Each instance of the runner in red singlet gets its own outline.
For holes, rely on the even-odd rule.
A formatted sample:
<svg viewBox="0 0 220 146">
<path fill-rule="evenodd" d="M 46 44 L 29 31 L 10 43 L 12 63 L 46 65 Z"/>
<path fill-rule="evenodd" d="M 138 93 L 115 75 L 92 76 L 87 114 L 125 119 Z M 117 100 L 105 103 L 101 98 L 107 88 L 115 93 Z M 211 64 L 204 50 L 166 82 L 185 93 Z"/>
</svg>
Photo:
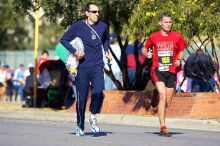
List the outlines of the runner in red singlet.
<svg viewBox="0 0 220 146">
<path fill-rule="evenodd" d="M 155 101 L 155 98 L 159 98 L 158 103 L 158 112 L 160 124 L 160 135 L 168 137 L 172 136 L 168 131 L 166 127 L 165 119 L 166 115 L 166 108 L 170 106 L 174 92 L 174 88 L 176 80 L 176 73 L 181 70 L 181 61 L 184 56 L 184 50 L 187 46 L 185 41 L 181 34 L 175 31 L 171 30 L 172 26 L 172 20 L 171 15 L 167 13 L 164 13 L 159 16 L 160 31 L 152 33 L 147 40 L 142 51 L 143 55 L 148 58 L 152 58 L 153 61 L 151 69 L 151 75 L 152 79 L 156 86 L 156 89 L 153 94 L 152 105 L 156 108 L 157 104 L 153 103 Z M 149 50 L 149 48 L 153 48 L 153 50 Z"/>
</svg>

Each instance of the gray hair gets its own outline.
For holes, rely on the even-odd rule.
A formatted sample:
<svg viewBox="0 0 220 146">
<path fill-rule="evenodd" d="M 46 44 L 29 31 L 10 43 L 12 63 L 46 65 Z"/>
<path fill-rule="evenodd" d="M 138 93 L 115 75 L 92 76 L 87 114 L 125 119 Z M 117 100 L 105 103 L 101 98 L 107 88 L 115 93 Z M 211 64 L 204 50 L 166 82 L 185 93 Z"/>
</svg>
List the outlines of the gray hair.
<svg viewBox="0 0 220 146">
<path fill-rule="evenodd" d="M 160 14 L 158 18 L 159 21 L 162 21 L 163 17 L 168 17 L 172 18 L 172 15 L 169 13 L 165 13 L 167 12 Z"/>
</svg>

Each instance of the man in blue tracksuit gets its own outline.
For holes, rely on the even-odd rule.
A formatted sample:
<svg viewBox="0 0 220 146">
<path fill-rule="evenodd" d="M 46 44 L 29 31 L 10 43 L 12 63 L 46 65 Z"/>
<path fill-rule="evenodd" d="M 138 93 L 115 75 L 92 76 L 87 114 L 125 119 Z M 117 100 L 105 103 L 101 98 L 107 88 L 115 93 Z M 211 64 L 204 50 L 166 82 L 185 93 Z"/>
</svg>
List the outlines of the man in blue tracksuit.
<svg viewBox="0 0 220 146">
<path fill-rule="evenodd" d="M 112 58 L 108 49 L 109 44 L 108 43 L 108 38 L 107 25 L 103 22 L 99 21 L 99 7 L 94 3 L 90 2 L 86 5 L 85 12 L 87 19 L 78 21 L 73 24 L 66 32 L 62 37 L 60 41 L 63 45 L 68 50 L 79 59 L 79 63 L 78 70 L 76 78 L 77 98 L 76 108 L 77 114 L 77 122 L 76 135 L 80 136 L 84 136 L 84 127 L 85 115 L 86 103 L 89 90 L 90 82 L 91 84 L 91 89 L 92 93 L 90 106 L 90 110 L 91 114 L 89 119 L 89 123 L 91 126 L 91 130 L 95 133 L 100 131 L 100 127 L 98 126 L 97 121 L 94 114 L 100 113 L 104 97 L 103 91 L 104 89 L 104 62 L 103 58 L 106 57 L 110 60 Z M 78 51 L 69 43 L 76 37 L 81 37 L 84 47 L 84 51 Z"/>
</svg>

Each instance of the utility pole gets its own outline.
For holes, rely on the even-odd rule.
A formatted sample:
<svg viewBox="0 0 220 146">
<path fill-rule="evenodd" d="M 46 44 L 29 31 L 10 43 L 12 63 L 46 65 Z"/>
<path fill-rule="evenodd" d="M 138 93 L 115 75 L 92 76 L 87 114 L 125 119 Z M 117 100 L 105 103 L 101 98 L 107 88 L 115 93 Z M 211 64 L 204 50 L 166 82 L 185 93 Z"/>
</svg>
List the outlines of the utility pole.
<svg viewBox="0 0 220 146">
<path fill-rule="evenodd" d="M 32 106 L 36 107 L 37 95 L 37 63 L 38 55 L 39 39 L 39 0 L 35 0 L 35 36 L 34 41 L 35 39 L 34 48 L 34 59 L 35 65 L 34 80 L 34 105 Z"/>
</svg>

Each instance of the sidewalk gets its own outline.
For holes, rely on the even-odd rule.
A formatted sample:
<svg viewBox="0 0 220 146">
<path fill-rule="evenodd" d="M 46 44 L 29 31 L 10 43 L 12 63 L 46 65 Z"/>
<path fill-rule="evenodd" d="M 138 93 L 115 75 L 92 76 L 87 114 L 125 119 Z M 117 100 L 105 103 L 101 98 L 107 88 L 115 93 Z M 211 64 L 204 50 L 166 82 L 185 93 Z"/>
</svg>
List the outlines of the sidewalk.
<svg viewBox="0 0 220 146">
<path fill-rule="evenodd" d="M 32 120 L 55 121 L 72 122 L 76 122 L 76 113 L 72 113 L 68 112 L 65 110 L 54 110 L 47 108 L 22 108 L 20 103 L 14 103 L 0 102 L 0 118 L 6 118 L 23 119 Z M 158 127 L 159 125 L 158 117 L 150 116 L 138 116 L 132 115 L 110 114 L 101 114 L 97 116 L 97 117 L 100 123 L 113 124 L 132 125 L 141 126 L 145 126 Z M 183 118 L 167 118 L 167 126 L 170 128 L 190 129 L 201 130 L 216 131 L 220 131 L 220 121 L 219 119 L 207 120 L 189 119 Z M 87 119 L 89 115 L 87 112 L 86 115 L 86 119 Z"/>
</svg>

